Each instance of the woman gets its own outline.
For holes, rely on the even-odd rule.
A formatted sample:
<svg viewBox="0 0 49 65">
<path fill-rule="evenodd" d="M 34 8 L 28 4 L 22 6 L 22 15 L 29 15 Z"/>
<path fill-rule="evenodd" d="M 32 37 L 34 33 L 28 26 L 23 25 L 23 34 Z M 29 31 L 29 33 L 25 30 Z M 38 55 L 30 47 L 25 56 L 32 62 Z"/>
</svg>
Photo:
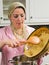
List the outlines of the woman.
<svg viewBox="0 0 49 65">
<path fill-rule="evenodd" d="M 0 29 L 0 47 L 2 50 L 2 64 L 0 65 L 14 65 L 11 63 L 7 61 L 11 60 L 14 56 L 23 55 L 23 47 L 25 46 L 20 44 L 20 43 L 24 44 L 22 43 L 25 42 L 27 38 L 31 33 L 32 32 L 36 29 L 29 27 L 24 24 L 26 16 L 26 13 L 24 5 L 18 2 L 15 2 L 11 4 L 8 11 L 8 16 L 11 23 L 11 25 L 10 26 L 6 26 L 6 27 Z"/>
</svg>

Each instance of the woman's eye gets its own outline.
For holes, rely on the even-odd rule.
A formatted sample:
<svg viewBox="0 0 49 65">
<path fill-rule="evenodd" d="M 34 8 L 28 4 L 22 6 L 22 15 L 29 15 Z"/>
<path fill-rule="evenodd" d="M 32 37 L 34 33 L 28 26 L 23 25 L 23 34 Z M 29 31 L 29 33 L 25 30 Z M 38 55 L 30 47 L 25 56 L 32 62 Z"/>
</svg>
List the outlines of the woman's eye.
<svg viewBox="0 0 49 65">
<path fill-rule="evenodd" d="M 14 15 L 13 14 L 14 18 L 18 18 L 20 15 L 20 17 L 24 17 L 24 15 L 22 14 L 18 15 Z"/>
<path fill-rule="evenodd" d="M 21 13 L 21 17 L 24 17 L 23 13 L 22 15 Z"/>
<path fill-rule="evenodd" d="M 18 18 L 18 15 L 14 15 L 14 18 Z"/>
</svg>

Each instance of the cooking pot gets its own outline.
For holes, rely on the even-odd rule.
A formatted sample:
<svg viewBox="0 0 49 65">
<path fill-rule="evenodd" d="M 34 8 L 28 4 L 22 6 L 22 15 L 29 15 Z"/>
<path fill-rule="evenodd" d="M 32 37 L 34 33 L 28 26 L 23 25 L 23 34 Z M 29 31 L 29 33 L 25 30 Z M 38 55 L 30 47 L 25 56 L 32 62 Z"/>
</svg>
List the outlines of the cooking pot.
<svg viewBox="0 0 49 65">
<path fill-rule="evenodd" d="M 33 63 L 36 65 L 38 64 L 34 62 L 29 60 L 29 58 L 23 55 L 19 55 L 21 56 L 16 56 L 12 58 L 12 60 L 7 61 L 14 65 L 33 65 Z"/>
</svg>

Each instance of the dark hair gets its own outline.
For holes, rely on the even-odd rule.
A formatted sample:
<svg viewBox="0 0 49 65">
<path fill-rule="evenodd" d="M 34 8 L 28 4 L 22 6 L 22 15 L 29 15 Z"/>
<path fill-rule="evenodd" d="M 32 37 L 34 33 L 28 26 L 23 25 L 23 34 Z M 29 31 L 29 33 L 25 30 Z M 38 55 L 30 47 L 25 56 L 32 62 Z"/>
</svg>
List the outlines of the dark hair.
<svg viewBox="0 0 49 65">
<path fill-rule="evenodd" d="M 22 8 L 24 12 L 25 13 L 26 13 L 24 8 L 21 6 L 19 6 L 14 9 L 18 8 Z"/>
</svg>

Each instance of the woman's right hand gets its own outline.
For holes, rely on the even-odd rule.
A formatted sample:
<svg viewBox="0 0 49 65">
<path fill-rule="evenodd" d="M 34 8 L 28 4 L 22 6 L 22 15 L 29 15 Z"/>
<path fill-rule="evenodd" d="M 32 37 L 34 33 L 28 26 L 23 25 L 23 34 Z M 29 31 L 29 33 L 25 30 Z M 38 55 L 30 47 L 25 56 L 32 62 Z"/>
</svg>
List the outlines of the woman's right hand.
<svg viewBox="0 0 49 65">
<path fill-rule="evenodd" d="M 8 39 L 9 40 L 4 40 L 4 45 L 8 45 L 10 47 L 17 47 L 19 43 L 19 41 L 18 40 L 14 40 Z"/>
<path fill-rule="evenodd" d="M 5 39 L 7 40 L 4 39 L 1 44 L 2 44 L 2 48 L 4 45 L 8 45 L 10 47 L 18 47 L 25 44 L 26 42 L 26 40 L 22 40 L 12 39 L 14 40 L 10 39 Z"/>
</svg>

